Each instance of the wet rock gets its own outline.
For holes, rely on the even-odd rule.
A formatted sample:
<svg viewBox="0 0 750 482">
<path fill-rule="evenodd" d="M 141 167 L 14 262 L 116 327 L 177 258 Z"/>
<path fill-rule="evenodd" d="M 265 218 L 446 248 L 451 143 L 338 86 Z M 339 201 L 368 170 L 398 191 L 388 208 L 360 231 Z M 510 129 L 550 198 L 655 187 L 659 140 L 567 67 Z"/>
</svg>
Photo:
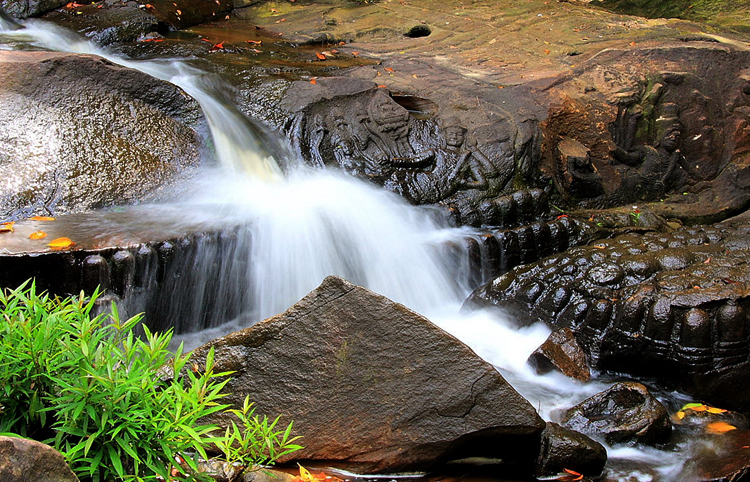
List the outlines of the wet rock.
<svg viewBox="0 0 750 482">
<path fill-rule="evenodd" d="M 735 430 L 716 436 L 712 440 L 700 447 L 687 463 L 681 474 L 679 474 L 681 480 L 695 480 L 701 482 L 739 482 L 747 480 L 750 475 L 750 462 L 747 457 L 747 448 L 750 444 L 750 430 Z"/>
<path fill-rule="evenodd" d="M 69 2 L 62 0 L 0 0 L 0 7 L 14 17 L 21 19 L 38 16 L 42 14 L 61 7 Z"/>
<path fill-rule="evenodd" d="M 655 377 L 714 405 L 734 409 L 750 406 L 750 395 L 734 388 L 750 379 L 749 355 L 745 314 L 749 308 L 746 287 L 750 279 L 744 267 L 750 258 L 750 253 L 739 240 L 745 238 L 750 231 L 746 216 L 726 223 L 710 226 L 681 228 L 670 233 L 647 232 L 639 235 L 627 234 L 597 241 L 513 270 L 476 289 L 465 303 L 466 307 L 497 307 L 510 313 L 522 324 L 544 322 L 554 329 L 565 327 L 572 329 L 593 369 Z"/>
<path fill-rule="evenodd" d="M 607 460 L 607 453 L 605 447 L 585 435 L 552 422 L 548 422 L 542 436 L 541 448 L 537 463 L 536 476 L 548 476 L 560 473 L 565 469 L 570 469 L 586 476 L 598 476 L 602 472 Z"/>
<path fill-rule="evenodd" d="M 433 468 L 448 460 L 475 457 L 502 459 L 503 468 L 531 474 L 538 450 L 539 436 L 545 425 L 530 404 L 514 391 L 493 367 L 476 356 L 470 349 L 416 313 L 381 296 L 336 277 L 329 277 L 316 289 L 284 313 L 195 349 L 192 360 L 201 365 L 209 349 L 213 347 L 218 370 L 236 370 L 225 389 L 230 403 L 239 404 L 249 394 L 259 412 L 273 416 L 283 414 L 282 423 L 294 420 L 294 433 L 304 436 L 304 449 L 285 458 L 306 459 L 367 473 Z"/>
<path fill-rule="evenodd" d="M 157 18 L 145 10 L 133 5 L 119 3 L 105 8 L 98 8 L 98 5 L 84 5 L 74 8 L 66 8 L 44 15 L 44 19 L 78 32 L 90 40 L 100 45 L 104 46 L 126 42 L 133 42 L 149 34 L 159 30 L 159 22 Z"/>
<path fill-rule="evenodd" d="M 561 425 L 585 434 L 604 438 L 608 444 L 627 443 L 635 443 L 654 444 L 665 440 L 671 434 L 671 424 L 666 408 L 652 396 L 644 385 L 632 382 L 620 382 L 606 390 L 587 399 L 562 414 Z"/>
<path fill-rule="evenodd" d="M 563 328 L 552 332 L 546 341 L 530 355 L 528 362 L 537 372 L 541 374 L 556 370 L 569 377 L 582 381 L 588 381 L 591 377 L 590 371 L 586 361 L 585 353 L 575 339 L 573 331 L 568 328 Z"/>
<path fill-rule="evenodd" d="M 0 58 L 0 129 L 4 134 L 0 142 L 0 218 L 22 218 L 36 212 L 45 214 L 81 211 L 97 207 L 127 204 L 144 199 L 198 165 L 200 140 L 193 128 L 201 117 L 198 104 L 175 86 L 134 70 L 118 66 L 96 56 L 39 52 L 1 51 Z"/>
<path fill-rule="evenodd" d="M 32 480 L 39 482 L 78 482 L 78 479 L 65 462 L 62 455 L 58 451 L 47 445 L 32 440 L 14 437 L 0 436 L 0 479 L 4 482 L 25 482 Z"/>
</svg>

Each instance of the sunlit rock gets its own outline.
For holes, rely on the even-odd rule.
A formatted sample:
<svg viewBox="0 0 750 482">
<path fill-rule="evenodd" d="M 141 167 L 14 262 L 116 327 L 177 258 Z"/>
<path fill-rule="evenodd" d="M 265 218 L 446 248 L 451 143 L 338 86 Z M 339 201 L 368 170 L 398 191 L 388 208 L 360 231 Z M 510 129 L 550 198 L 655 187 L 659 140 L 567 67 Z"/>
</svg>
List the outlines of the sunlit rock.
<svg viewBox="0 0 750 482">
<path fill-rule="evenodd" d="M 78 482 L 78 479 L 65 462 L 62 455 L 58 451 L 47 445 L 28 439 L 13 437 L 0 436 L 0 479 L 4 482 L 26 482 L 32 480 L 38 482 Z"/>
<path fill-rule="evenodd" d="M 22 218 L 34 213 L 76 212 L 97 207 L 127 204 L 141 200 L 177 178 L 179 174 L 198 164 L 200 139 L 193 129 L 200 115 L 197 104 L 176 86 L 134 70 L 118 66 L 97 56 L 38 52 L 0 51 L 0 203 L 0 218 Z"/>
</svg>

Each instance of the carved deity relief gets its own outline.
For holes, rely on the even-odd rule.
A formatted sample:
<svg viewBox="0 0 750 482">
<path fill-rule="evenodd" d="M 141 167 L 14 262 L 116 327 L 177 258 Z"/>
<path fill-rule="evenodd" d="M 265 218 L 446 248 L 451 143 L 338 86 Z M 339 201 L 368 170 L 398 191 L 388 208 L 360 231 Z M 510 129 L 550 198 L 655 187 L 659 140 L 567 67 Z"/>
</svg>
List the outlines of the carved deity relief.
<svg viewBox="0 0 750 482">
<path fill-rule="evenodd" d="M 467 130 L 460 118 L 417 120 L 382 89 L 332 101 L 311 104 L 292 121 L 288 133 L 307 162 L 316 167 L 335 167 L 348 174 L 366 179 L 400 194 L 414 204 L 431 204 L 440 202 L 458 207 L 462 211 L 474 209 L 482 201 L 523 186 L 538 172 L 539 130 L 533 114 L 527 113 L 518 127 L 510 118 L 498 118 L 494 122 Z"/>
</svg>

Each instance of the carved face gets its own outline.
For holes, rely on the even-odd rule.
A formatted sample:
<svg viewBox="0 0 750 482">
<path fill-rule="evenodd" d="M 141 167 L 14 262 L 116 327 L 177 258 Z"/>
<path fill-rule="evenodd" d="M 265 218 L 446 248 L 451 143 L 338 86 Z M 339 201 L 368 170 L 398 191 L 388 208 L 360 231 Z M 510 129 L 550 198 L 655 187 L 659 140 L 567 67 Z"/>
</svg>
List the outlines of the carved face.
<svg viewBox="0 0 750 482">
<path fill-rule="evenodd" d="M 660 142 L 660 146 L 669 152 L 673 152 L 678 147 L 681 135 L 680 129 L 676 127 L 670 127 L 664 134 Z"/>
<path fill-rule="evenodd" d="M 462 145 L 464 141 L 464 130 L 462 127 L 454 126 L 450 126 L 445 128 L 444 132 L 446 144 L 451 147 L 458 147 Z"/>
<path fill-rule="evenodd" d="M 409 116 L 408 111 L 384 95 L 375 96 L 369 106 L 369 115 L 374 122 L 379 125 L 381 131 L 386 132 L 405 127 L 408 123 Z"/>
</svg>

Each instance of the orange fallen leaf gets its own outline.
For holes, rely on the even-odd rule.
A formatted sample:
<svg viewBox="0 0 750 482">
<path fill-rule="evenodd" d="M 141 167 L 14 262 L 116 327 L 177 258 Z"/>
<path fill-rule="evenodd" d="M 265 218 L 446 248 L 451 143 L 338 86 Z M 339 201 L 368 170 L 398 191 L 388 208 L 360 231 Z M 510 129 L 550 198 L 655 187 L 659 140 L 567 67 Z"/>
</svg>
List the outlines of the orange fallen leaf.
<svg viewBox="0 0 750 482">
<path fill-rule="evenodd" d="M 313 78 L 310 80 L 310 84 L 316 85 L 317 83 L 317 82 L 316 78 Z"/>
<path fill-rule="evenodd" d="M 717 414 L 725 413 L 728 411 L 727 410 L 715 407 L 708 407 L 707 410 L 708 413 Z"/>
<path fill-rule="evenodd" d="M 721 421 L 717 422 L 712 422 L 707 425 L 706 429 L 708 433 L 717 434 L 722 434 L 736 429 L 738 428 L 726 422 Z"/>
<path fill-rule="evenodd" d="M 270 9 L 272 13 L 277 13 L 278 11 L 277 9 L 273 8 Z"/>
<path fill-rule="evenodd" d="M 65 8 L 71 9 L 74 8 L 82 7 L 84 5 L 74 2 L 69 2 L 69 3 L 65 5 Z"/>
<path fill-rule="evenodd" d="M 378 85 L 379 90 L 381 88 L 387 88 L 387 86 L 385 85 Z"/>
<path fill-rule="evenodd" d="M 324 60 L 326 59 L 326 55 L 322 53 L 318 52 L 316 52 L 316 57 L 320 60 Z"/>
<path fill-rule="evenodd" d="M 549 54 L 551 51 L 549 49 L 545 49 L 544 52 L 545 54 Z"/>
<path fill-rule="evenodd" d="M 583 479 L 583 475 L 582 474 L 572 470 L 564 468 L 563 471 L 575 477 L 567 480 L 575 481 L 578 481 Z"/>
<path fill-rule="evenodd" d="M 344 41 L 340 41 L 338 45 L 341 46 L 347 45 L 346 44 L 346 42 Z"/>
<path fill-rule="evenodd" d="M 254 40 L 246 40 L 246 43 L 253 44 L 251 45 L 256 45 L 260 46 L 262 43 L 262 41 Z"/>
<path fill-rule="evenodd" d="M 285 18 L 283 18 L 279 20 L 274 23 L 282 23 L 286 21 L 287 19 Z"/>
<path fill-rule="evenodd" d="M 223 41 L 221 42 L 213 45 L 209 52 L 215 52 L 220 50 L 224 50 L 225 46 L 224 48 L 225 41 Z"/>
<path fill-rule="evenodd" d="M 54 221 L 55 219 L 54 217 L 44 216 L 32 216 L 34 217 L 30 217 L 29 220 L 36 221 Z"/>
<path fill-rule="evenodd" d="M 180 16 L 181 16 L 182 13 L 181 10 L 177 9 L 176 12 L 177 15 Z"/>
<path fill-rule="evenodd" d="M 66 237 L 61 237 L 53 240 L 47 245 L 53 249 L 63 249 L 71 246 L 75 244 L 72 240 Z"/>
<path fill-rule="evenodd" d="M 386 70 L 384 71 L 391 73 L 395 72 L 395 70 L 393 68 L 387 67 L 383 69 Z"/>
<path fill-rule="evenodd" d="M 36 232 L 32 232 L 29 236 L 29 239 L 36 240 L 42 239 L 46 237 L 47 237 L 47 233 L 46 233 L 42 231 L 34 231 Z"/>
<path fill-rule="evenodd" d="M 0 223 L 0 233 L 13 232 L 14 232 L 14 228 L 13 227 L 15 223 L 16 222 L 7 222 L 5 223 Z"/>
<path fill-rule="evenodd" d="M 633 41 L 629 43 L 630 46 L 634 46 L 637 44 L 635 43 L 637 42 Z"/>
<path fill-rule="evenodd" d="M 352 52 L 352 54 L 354 57 L 358 57 L 359 56 L 359 52 Z"/>
</svg>

